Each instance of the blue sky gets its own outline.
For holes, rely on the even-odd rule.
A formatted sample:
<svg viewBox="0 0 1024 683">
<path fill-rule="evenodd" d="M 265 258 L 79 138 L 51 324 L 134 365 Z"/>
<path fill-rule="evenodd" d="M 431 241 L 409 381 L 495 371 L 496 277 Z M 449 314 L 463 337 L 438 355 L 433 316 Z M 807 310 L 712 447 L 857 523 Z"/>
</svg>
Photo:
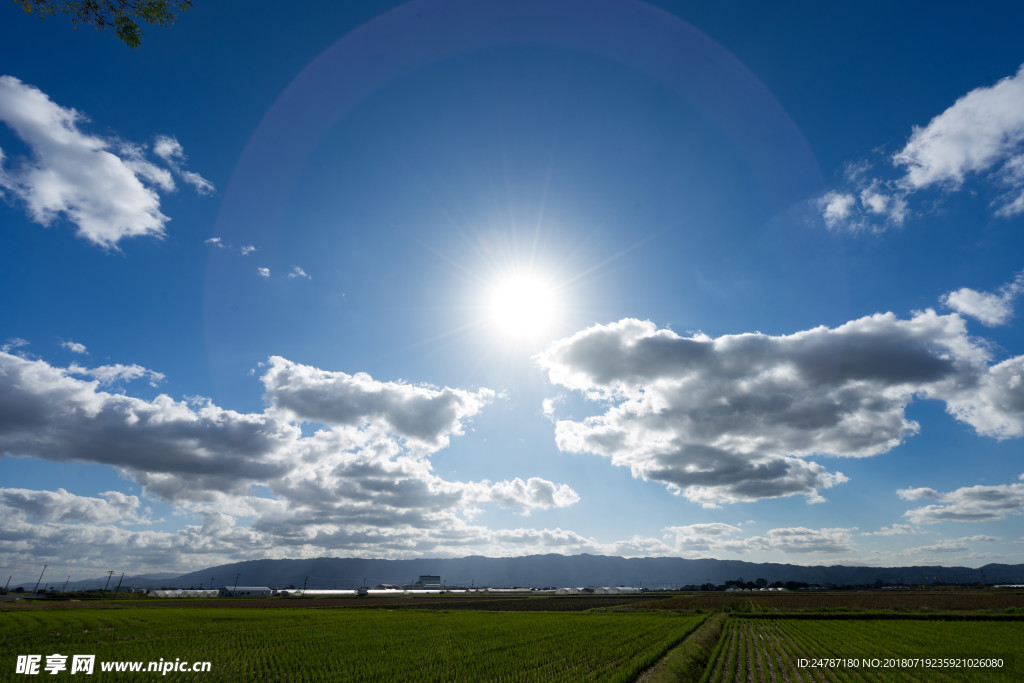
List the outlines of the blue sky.
<svg viewBox="0 0 1024 683">
<path fill-rule="evenodd" d="M 0 6 L 0 279 L 0 568 L 26 581 L 44 564 L 79 579 L 109 571 L 185 571 L 233 560 L 287 557 L 511 556 L 545 552 L 710 557 L 805 564 L 966 565 L 1020 561 L 1024 499 L 1024 341 L 1016 312 L 1024 289 L 1024 52 L 1018 43 L 1024 10 L 1008 2 L 965 13 L 923 3 L 814 7 L 757 3 L 521 2 L 440 1 L 281 9 L 279 3 L 198 3 L 169 29 L 149 28 L 138 51 L 105 34 Z"/>
</svg>

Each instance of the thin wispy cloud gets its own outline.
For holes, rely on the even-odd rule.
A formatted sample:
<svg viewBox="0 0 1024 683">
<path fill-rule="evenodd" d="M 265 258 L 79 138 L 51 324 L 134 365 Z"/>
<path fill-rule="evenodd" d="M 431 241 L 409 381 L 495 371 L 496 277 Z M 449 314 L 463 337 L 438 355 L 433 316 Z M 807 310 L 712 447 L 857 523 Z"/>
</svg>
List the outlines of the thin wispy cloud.
<svg viewBox="0 0 1024 683">
<path fill-rule="evenodd" d="M 292 272 L 288 274 L 288 278 L 291 279 L 300 278 L 311 279 L 311 276 L 304 271 L 301 267 L 295 266 L 292 271 Z"/>
<path fill-rule="evenodd" d="M 117 364 L 100 366 L 93 368 L 87 368 L 73 363 L 66 368 L 68 373 L 73 375 L 90 377 L 103 385 L 110 385 L 120 382 L 132 381 L 138 379 L 147 379 L 150 385 L 155 387 L 165 379 L 164 375 L 136 364 L 129 365 Z"/>
<path fill-rule="evenodd" d="M 145 147 L 117 139 L 84 132 L 81 127 L 88 122 L 85 116 L 76 110 L 58 105 L 40 90 L 11 76 L 0 76 L 0 119 L 31 149 L 31 158 L 8 158 L 0 149 L 0 187 L 23 203 L 32 221 L 47 227 L 62 217 L 75 224 L 79 235 L 104 248 L 114 249 L 125 238 L 140 236 L 162 237 L 169 218 L 161 212 L 159 192 L 174 191 L 172 173 L 145 159 Z M 172 138 L 158 137 L 153 151 L 185 180 L 205 193 L 213 187 L 198 175 L 183 170 L 181 146 Z"/>
<path fill-rule="evenodd" d="M 1024 291 L 1024 272 L 1017 274 L 1014 280 L 1002 286 L 995 292 L 981 292 L 968 288 L 964 288 L 945 294 L 940 298 L 943 305 L 963 315 L 974 318 L 988 326 L 997 326 L 1006 324 L 1013 315 L 1013 305 L 1015 301 Z"/>
<path fill-rule="evenodd" d="M 88 354 L 87 347 L 83 344 L 69 340 L 65 340 L 61 342 L 61 346 L 67 350 L 77 354 Z"/>
<path fill-rule="evenodd" d="M 212 194 L 215 190 L 214 185 L 197 173 L 187 170 L 184 166 L 187 159 L 182 146 L 175 137 L 161 135 L 156 138 L 153 147 L 154 153 L 164 161 L 173 171 L 177 175 L 188 184 L 192 186 L 200 195 Z"/>
<path fill-rule="evenodd" d="M 765 534 L 742 537 L 742 529 L 737 526 L 721 523 L 706 523 L 666 528 L 665 530 L 675 537 L 675 548 L 680 554 L 690 557 L 712 556 L 723 553 L 744 554 L 758 551 L 788 554 L 826 554 L 852 552 L 855 547 L 852 535 L 856 528 L 824 528 L 786 527 L 769 529 Z"/>
<path fill-rule="evenodd" d="M 818 201 L 818 207 L 827 226 L 834 229 L 878 232 L 903 225 L 910 214 L 925 211 L 918 204 L 911 205 L 925 189 L 945 194 L 960 191 L 968 181 L 975 180 L 986 185 L 996 197 L 990 202 L 994 215 L 1006 218 L 1024 213 L 1024 68 L 1023 64 L 1019 71 L 991 86 L 978 87 L 966 94 L 924 126 L 914 126 L 907 144 L 879 167 L 866 162 L 848 166 L 841 187 L 826 192 Z"/>
<path fill-rule="evenodd" d="M 19 348 L 29 345 L 28 341 L 19 337 L 15 337 L 7 340 L 4 344 L 0 345 L 0 352 L 8 353 Z"/>
</svg>

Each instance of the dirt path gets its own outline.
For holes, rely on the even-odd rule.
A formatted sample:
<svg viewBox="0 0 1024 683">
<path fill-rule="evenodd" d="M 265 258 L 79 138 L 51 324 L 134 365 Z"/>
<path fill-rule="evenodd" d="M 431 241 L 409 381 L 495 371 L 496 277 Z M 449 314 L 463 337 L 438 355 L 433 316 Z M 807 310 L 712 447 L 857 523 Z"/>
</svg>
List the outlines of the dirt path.
<svg viewBox="0 0 1024 683">
<path fill-rule="evenodd" d="M 700 626 L 635 679 L 635 683 L 663 683 L 669 681 L 696 680 L 708 662 L 709 657 L 720 637 L 728 615 L 721 613 L 710 615 Z"/>
</svg>

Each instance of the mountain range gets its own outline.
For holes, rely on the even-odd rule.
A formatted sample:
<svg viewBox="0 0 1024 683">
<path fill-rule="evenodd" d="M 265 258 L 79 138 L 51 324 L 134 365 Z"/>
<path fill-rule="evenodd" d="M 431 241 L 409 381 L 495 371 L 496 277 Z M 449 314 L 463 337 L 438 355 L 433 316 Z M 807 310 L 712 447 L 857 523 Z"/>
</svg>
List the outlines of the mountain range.
<svg viewBox="0 0 1024 683">
<path fill-rule="evenodd" d="M 474 556 L 459 558 L 389 560 L 385 559 L 333 558 L 256 560 L 220 565 L 178 576 L 165 573 L 125 577 L 123 585 L 135 588 L 170 587 L 217 587 L 237 585 L 281 587 L 304 585 L 311 589 L 349 589 L 364 585 L 414 583 L 420 575 L 440 575 L 446 586 L 506 587 L 639 586 L 651 588 L 674 588 L 739 580 L 745 582 L 763 578 L 769 583 L 794 581 L 812 585 L 937 584 L 991 584 L 1024 583 L 1024 565 L 989 564 L 979 568 L 931 566 L 878 567 L 858 566 L 809 566 L 710 559 L 656 558 L 625 558 L 583 554 L 571 556 L 550 554 L 505 558 Z M 103 587 L 107 576 L 68 584 L 75 589 Z M 109 586 L 113 588 L 119 579 L 116 573 Z M 43 584 L 60 586 L 63 582 Z"/>
</svg>

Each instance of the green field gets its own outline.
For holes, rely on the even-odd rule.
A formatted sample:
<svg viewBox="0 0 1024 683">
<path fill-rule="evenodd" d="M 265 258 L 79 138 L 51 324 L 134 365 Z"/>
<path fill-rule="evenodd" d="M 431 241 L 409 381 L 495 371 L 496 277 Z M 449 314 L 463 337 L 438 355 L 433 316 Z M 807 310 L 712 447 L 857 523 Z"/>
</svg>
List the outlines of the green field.
<svg viewBox="0 0 1024 683">
<path fill-rule="evenodd" d="M 733 618 L 727 624 L 703 680 L 713 682 L 758 680 L 871 681 L 999 681 L 1024 680 L 1021 655 L 1024 644 L 1024 623 L 1017 621 L 972 621 L 901 619 L 823 619 Z"/>
<path fill-rule="evenodd" d="M 122 609 L 90 610 L 86 609 L 9 612 L 0 614 L 0 640 L 5 655 L 0 676 L 15 672 L 17 654 L 95 654 L 97 662 L 108 660 L 151 661 L 181 659 L 212 662 L 211 674 L 171 674 L 176 680 L 223 680 L 532 681 L 630 681 L 703 622 L 704 616 L 669 613 L 506 612 L 354 609 L 312 609 L 168 608 L 129 607 Z"/>
<path fill-rule="evenodd" d="M 43 671 L 48 655 L 95 655 L 97 679 L 340 681 L 690 681 L 1024 681 L 1023 594 L 982 591 L 910 591 L 892 596 L 868 591 L 813 595 L 691 594 L 628 596 L 449 596 L 383 598 L 208 600 L 42 600 L 0 604 L 0 680 L 39 680 L 15 674 L 19 655 L 42 655 L 38 675 L 57 680 L 90 680 L 89 675 Z M 211 662 L 209 673 L 102 673 L 102 662 L 172 662 Z"/>
</svg>

